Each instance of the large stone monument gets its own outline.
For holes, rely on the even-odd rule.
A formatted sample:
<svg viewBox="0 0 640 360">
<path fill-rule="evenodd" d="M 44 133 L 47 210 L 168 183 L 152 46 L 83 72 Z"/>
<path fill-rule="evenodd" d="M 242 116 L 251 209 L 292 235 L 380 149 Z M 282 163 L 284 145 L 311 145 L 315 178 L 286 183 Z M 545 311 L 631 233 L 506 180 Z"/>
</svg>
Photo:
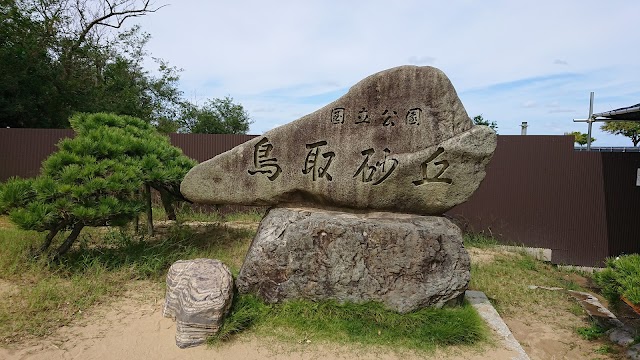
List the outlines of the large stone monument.
<svg viewBox="0 0 640 360">
<path fill-rule="evenodd" d="M 427 306 L 440 306 L 464 293 L 469 281 L 469 258 L 462 244 L 461 231 L 440 214 L 467 200 L 479 185 L 496 145 L 496 135 L 489 127 L 473 125 L 448 78 L 438 69 L 431 67 L 402 66 L 371 75 L 352 87 L 346 95 L 317 111 L 238 146 L 193 168 L 184 179 L 180 190 L 193 202 L 214 204 L 270 205 L 274 207 L 262 221 L 237 281 L 239 291 L 255 293 L 271 303 L 299 297 L 314 300 L 329 299 L 358 302 L 380 301 L 395 310 L 404 312 Z"/>
</svg>

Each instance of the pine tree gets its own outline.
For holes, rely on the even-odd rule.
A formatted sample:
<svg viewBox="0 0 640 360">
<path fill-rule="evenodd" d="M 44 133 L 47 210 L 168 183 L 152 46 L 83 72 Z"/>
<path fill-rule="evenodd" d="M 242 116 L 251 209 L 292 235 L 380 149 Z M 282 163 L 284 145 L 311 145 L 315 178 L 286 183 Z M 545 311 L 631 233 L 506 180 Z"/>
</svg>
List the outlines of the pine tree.
<svg viewBox="0 0 640 360">
<path fill-rule="evenodd" d="M 145 202 L 141 195 L 141 188 L 154 188 L 161 192 L 163 203 L 169 207 L 167 213 L 173 213 L 170 206 L 174 200 L 185 200 L 180 193 L 179 186 L 182 179 L 195 162 L 183 155 L 180 149 L 171 146 L 168 138 L 158 133 L 151 125 L 137 118 L 101 113 L 97 114 L 78 114 L 71 118 L 70 122 L 77 135 L 72 139 L 64 139 L 57 145 L 59 150 L 51 155 L 43 162 L 41 175 L 34 179 L 11 179 L 0 187 L 0 212 L 8 213 L 11 220 L 24 230 L 49 231 L 38 253 L 46 251 L 60 232 L 71 231 L 53 254 L 53 257 L 59 257 L 69 250 L 85 226 L 122 225 L 137 217 L 145 208 Z"/>
</svg>

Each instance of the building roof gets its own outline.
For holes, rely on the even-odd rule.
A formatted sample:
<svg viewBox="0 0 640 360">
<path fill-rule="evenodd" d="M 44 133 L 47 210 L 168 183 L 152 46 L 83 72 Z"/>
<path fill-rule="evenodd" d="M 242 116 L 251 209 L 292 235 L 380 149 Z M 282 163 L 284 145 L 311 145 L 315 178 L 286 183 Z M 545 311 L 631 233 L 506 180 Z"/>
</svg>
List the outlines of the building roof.
<svg viewBox="0 0 640 360">
<path fill-rule="evenodd" d="M 640 103 L 638 104 L 627 107 L 621 108 L 600 113 L 594 114 L 594 117 L 599 118 L 597 117 L 602 117 L 614 120 L 629 121 L 640 121 Z"/>
</svg>

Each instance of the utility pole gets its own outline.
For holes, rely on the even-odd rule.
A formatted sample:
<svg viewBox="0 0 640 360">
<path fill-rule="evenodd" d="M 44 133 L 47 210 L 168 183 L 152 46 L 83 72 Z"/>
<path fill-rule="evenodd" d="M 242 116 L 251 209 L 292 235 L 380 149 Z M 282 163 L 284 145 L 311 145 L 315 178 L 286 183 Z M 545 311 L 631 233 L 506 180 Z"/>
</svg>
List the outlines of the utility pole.
<svg viewBox="0 0 640 360">
<path fill-rule="evenodd" d="M 587 151 L 591 150 L 592 128 L 593 122 L 595 122 L 595 119 L 593 115 L 593 114 L 594 92 L 590 92 L 590 98 L 589 115 L 587 119 L 573 119 L 574 122 L 587 122 L 588 124 L 587 145 Z"/>
<path fill-rule="evenodd" d="M 594 123 L 593 112 L 594 92 L 590 92 L 590 105 L 589 109 L 588 126 L 587 148 L 587 152 L 588 151 L 592 150 L 591 149 L 592 129 L 593 121 Z"/>
</svg>

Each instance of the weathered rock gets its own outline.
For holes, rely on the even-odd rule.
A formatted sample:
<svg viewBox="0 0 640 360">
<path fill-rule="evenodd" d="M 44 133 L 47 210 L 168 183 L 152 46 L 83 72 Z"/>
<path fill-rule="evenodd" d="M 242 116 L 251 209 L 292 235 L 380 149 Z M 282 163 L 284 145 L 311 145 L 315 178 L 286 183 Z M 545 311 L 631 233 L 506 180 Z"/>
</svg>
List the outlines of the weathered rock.
<svg viewBox="0 0 640 360">
<path fill-rule="evenodd" d="M 567 293 L 573 297 L 582 307 L 587 313 L 591 320 L 596 322 L 597 324 L 606 329 L 615 328 L 620 328 L 625 325 L 609 310 L 605 306 L 601 304 L 597 297 L 590 293 L 571 290 L 567 290 Z"/>
<path fill-rule="evenodd" d="M 632 346 L 626 351 L 626 355 L 627 355 L 629 359 L 636 360 L 640 360 L 640 344 L 637 344 Z"/>
<path fill-rule="evenodd" d="M 437 215 L 466 200 L 477 188 L 485 175 L 485 168 L 496 146 L 496 135 L 489 127 L 473 125 L 448 78 L 439 70 L 432 67 L 402 66 L 369 76 L 351 88 L 346 95 L 317 111 L 238 146 L 195 167 L 186 175 L 181 187 L 182 194 L 194 202 L 216 204 L 270 205 L 285 204 L 320 204 L 326 206 L 381 210 Z"/>
<path fill-rule="evenodd" d="M 362 214 L 313 209 L 293 208 L 277 208 L 271 210 L 262 221 L 248 253 L 236 283 L 241 293 L 254 293 L 271 303 L 292 299 L 326 300 L 331 299 L 360 303 L 370 301 L 382 302 L 389 308 L 402 313 L 428 306 L 440 307 L 450 300 L 462 295 L 466 289 L 470 278 L 470 259 L 463 245 L 460 229 L 445 218 L 380 212 Z"/>
<path fill-rule="evenodd" d="M 627 347 L 635 342 L 636 335 L 636 331 L 632 327 L 626 326 L 617 327 L 612 329 L 608 332 L 610 341 L 621 346 Z"/>
<path fill-rule="evenodd" d="M 175 318 L 177 326 L 176 335 L 176 345 L 181 348 L 196 346 L 205 342 L 208 337 L 218 332 L 226 314 L 230 308 L 233 296 L 233 278 L 228 267 L 218 260 L 208 259 L 193 259 L 195 260 L 177 261 L 171 266 L 168 272 L 166 281 L 167 285 L 165 302 L 162 316 Z"/>
</svg>

